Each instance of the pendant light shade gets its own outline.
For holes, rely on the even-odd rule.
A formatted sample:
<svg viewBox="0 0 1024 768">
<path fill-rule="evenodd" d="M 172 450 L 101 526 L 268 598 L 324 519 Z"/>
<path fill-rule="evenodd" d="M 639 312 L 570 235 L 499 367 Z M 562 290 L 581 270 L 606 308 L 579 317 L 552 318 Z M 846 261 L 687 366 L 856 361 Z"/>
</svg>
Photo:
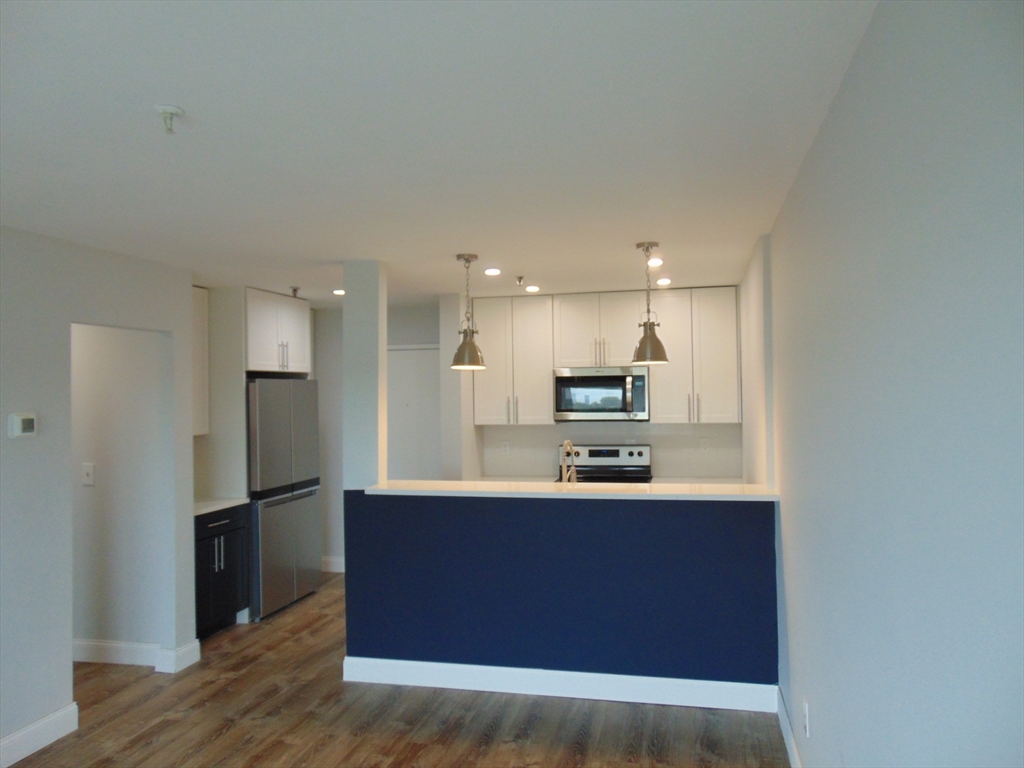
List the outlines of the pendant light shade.
<svg viewBox="0 0 1024 768">
<path fill-rule="evenodd" d="M 486 368 L 482 352 L 473 340 L 473 335 L 477 332 L 468 327 L 461 330 L 463 339 L 456 351 L 450 368 L 457 370 L 482 370 Z"/>
<path fill-rule="evenodd" d="M 656 336 L 655 327 L 658 323 L 649 320 L 639 324 L 643 329 L 642 337 L 638 342 L 635 349 L 632 364 L 638 365 L 668 364 L 668 357 L 664 346 L 660 339 Z"/>
<path fill-rule="evenodd" d="M 650 269 L 653 260 L 651 255 L 658 247 L 658 243 L 650 241 L 637 244 L 637 248 L 641 250 L 645 258 L 647 282 L 646 287 L 646 310 L 639 325 L 643 330 L 642 335 L 635 348 L 632 364 L 637 365 L 652 365 L 668 363 L 668 357 L 664 345 L 656 335 L 655 327 L 660 324 L 653 320 L 650 308 Z M 657 265 L 664 263 L 658 257 Z"/>
<path fill-rule="evenodd" d="M 474 254 L 457 254 L 456 259 L 464 264 L 466 272 L 466 307 L 464 321 L 460 329 L 462 340 L 455 353 L 450 367 L 455 370 L 468 370 L 473 371 L 486 369 L 482 352 L 476 344 L 473 337 L 478 332 L 475 325 L 469 291 L 469 272 L 471 263 L 479 258 Z"/>
</svg>

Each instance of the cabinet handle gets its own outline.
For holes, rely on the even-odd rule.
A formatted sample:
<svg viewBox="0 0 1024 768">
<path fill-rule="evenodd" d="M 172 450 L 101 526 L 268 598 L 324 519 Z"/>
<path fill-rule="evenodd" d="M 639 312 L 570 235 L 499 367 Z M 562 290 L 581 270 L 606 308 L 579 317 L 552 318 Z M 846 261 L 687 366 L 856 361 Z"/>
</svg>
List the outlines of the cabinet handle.
<svg viewBox="0 0 1024 768">
<path fill-rule="evenodd" d="M 688 394 L 687 396 L 688 400 L 688 422 L 693 423 L 692 408 L 692 394 Z"/>
<path fill-rule="evenodd" d="M 284 370 L 289 370 L 290 366 L 290 351 L 289 342 L 284 342 L 285 361 L 284 366 Z"/>
<path fill-rule="evenodd" d="M 512 424 L 511 417 L 511 398 L 507 396 L 506 409 L 506 424 Z"/>
<path fill-rule="evenodd" d="M 278 362 L 279 370 L 283 370 L 283 358 L 284 360 L 283 351 L 283 343 L 279 341 L 278 345 Z"/>
<path fill-rule="evenodd" d="M 518 408 L 518 396 L 515 396 L 514 403 L 514 413 L 515 423 L 517 424 L 519 423 Z"/>
<path fill-rule="evenodd" d="M 608 343 L 606 339 L 602 339 L 601 350 L 601 365 L 604 366 L 608 365 L 608 360 L 607 347 Z"/>
<path fill-rule="evenodd" d="M 224 569 L 224 561 L 225 545 L 225 541 L 224 536 L 220 536 L 220 570 L 223 571 Z"/>
<path fill-rule="evenodd" d="M 697 422 L 700 422 L 701 417 L 700 400 L 700 396 L 698 392 L 696 395 L 696 412 Z"/>
<path fill-rule="evenodd" d="M 599 341 L 596 337 L 594 340 L 594 362 L 595 366 L 600 366 L 600 360 Z"/>
<path fill-rule="evenodd" d="M 206 527 L 211 528 L 230 523 L 231 519 L 229 518 L 215 523 L 211 523 Z"/>
<path fill-rule="evenodd" d="M 214 540 L 214 545 L 213 572 L 216 573 L 218 572 L 218 566 L 219 562 L 218 553 L 218 540 L 216 537 Z"/>
</svg>

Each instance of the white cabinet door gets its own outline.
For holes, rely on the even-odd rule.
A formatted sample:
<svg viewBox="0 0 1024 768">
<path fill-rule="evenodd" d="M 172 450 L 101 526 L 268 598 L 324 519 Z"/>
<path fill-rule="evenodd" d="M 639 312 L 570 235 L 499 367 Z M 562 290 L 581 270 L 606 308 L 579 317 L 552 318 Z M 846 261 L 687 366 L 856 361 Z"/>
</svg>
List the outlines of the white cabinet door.
<svg viewBox="0 0 1024 768">
<path fill-rule="evenodd" d="M 553 365 L 552 300 L 550 296 L 528 296 L 512 298 L 513 386 L 513 423 L 524 425 L 553 424 Z"/>
<path fill-rule="evenodd" d="M 478 425 L 503 425 L 512 423 L 513 366 L 512 349 L 512 300 L 508 298 L 483 298 L 474 300 L 473 307 L 474 317 L 479 332 L 475 338 L 483 354 L 486 370 L 474 371 L 474 423 Z"/>
<path fill-rule="evenodd" d="M 553 368 L 578 367 L 593 367 L 599 365 L 600 353 L 600 302 L 598 294 L 573 294 L 553 297 Z"/>
<path fill-rule="evenodd" d="M 693 289 L 693 368 L 696 420 L 703 423 L 736 423 L 740 420 L 739 365 L 737 308 L 736 289 L 731 287 Z"/>
<path fill-rule="evenodd" d="M 192 434 L 197 435 L 209 434 L 209 291 L 204 288 L 192 286 Z"/>
<path fill-rule="evenodd" d="M 692 353 L 691 290 L 686 289 L 652 292 L 651 305 L 652 311 L 657 313 L 656 319 L 660 324 L 655 331 L 665 347 L 669 363 L 649 366 L 650 376 L 651 423 L 689 423 L 693 421 L 693 374 Z"/>
<path fill-rule="evenodd" d="M 600 365 L 620 367 L 631 366 L 636 345 L 642 334 L 640 326 L 641 316 L 645 308 L 645 292 L 615 292 L 600 294 L 600 317 L 601 339 L 599 347 L 601 354 Z"/>
<path fill-rule="evenodd" d="M 309 373 L 312 368 L 310 315 L 308 301 L 256 289 L 246 288 L 246 325 L 247 371 L 284 371 Z"/>
<path fill-rule="evenodd" d="M 264 291 L 246 288 L 246 369 L 253 371 L 280 371 L 282 359 L 279 343 L 277 295 Z"/>
<path fill-rule="evenodd" d="M 278 303 L 278 327 L 280 340 L 284 345 L 284 353 L 285 371 L 310 373 L 311 369 L 311 329 L 309 303 L 302 299 L 284 296 L 276 296 Z"/>
</svg>

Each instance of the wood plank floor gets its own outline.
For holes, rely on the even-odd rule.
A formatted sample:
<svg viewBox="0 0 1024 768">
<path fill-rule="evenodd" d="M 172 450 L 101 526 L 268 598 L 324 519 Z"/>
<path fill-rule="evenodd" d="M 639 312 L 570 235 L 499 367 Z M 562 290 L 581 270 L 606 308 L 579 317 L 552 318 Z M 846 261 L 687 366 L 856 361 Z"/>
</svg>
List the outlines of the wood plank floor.
<svg viewBox="0 0 1024 768">
<path fill-rule="evenodd" d="M 202 662 L 176 675 L 156 674 L 146 667 L 75 663 L 74 694 L 80 709 L 80 729 L 17 764 L 18 768 L 220 766 L 495 766 L 789 766 L 776 715 L 342 682 L 341 673 L 345 651 L 344 576 L 329 578 L 319 592 L 259 624 L 232 627 L 202 642 Z"/>
</svg>

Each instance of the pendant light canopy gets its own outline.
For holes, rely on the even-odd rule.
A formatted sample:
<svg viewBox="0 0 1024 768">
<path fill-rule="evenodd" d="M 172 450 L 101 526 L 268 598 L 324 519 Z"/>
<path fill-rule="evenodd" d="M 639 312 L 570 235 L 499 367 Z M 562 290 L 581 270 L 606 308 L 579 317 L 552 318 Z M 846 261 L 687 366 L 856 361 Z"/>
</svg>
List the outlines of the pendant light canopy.
<svg viewBox="0 0 1024 768">
<path fill-rule="evenodd" d="M 457 254 L 456 259 L 464 263 L 466 274 L 466 309 L 463 323 L 460 329 L 462 341 L 456 351 L 451 364 L 451 368 L 457 370 L 484 370 L 486 367 L 482 353 L 473 338 L 477 331 L 473 316 L 469 290 L 469 276 L 470 264 L 479 258 L 476 254 Z"/>
<path fill-rule="evenodd" d="M 651 284 L 650 280 L 651 252 L 658 248 L 658 242 L 639 242 L 636 247 L 641 250 L 644 256 L 646 267 L 646 310 L 639 325 L 643 330 L 642 335 L 635 348 L 632 364 L 637 365 L 651 365 L 668 363 L 668 357 L 663 344 L 656 336 L 655 327 L 661 325 L 652 319 L 652 314 L 650 308 L 650 300 Z"/>
</svg>

